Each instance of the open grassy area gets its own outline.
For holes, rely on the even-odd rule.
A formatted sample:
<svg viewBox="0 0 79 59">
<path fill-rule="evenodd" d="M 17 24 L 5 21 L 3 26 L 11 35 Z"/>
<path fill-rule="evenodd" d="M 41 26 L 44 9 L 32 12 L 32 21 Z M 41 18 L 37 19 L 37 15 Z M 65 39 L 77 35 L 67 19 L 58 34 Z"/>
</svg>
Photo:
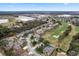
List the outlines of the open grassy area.
<svg viewBox="0 0 79 59">
<path fill-rule="evenodd" d="M 12 19 L 12 21 L 10 21 L 7 23 L 1 24 L 4 26 L 8 26 L 9 27 L 17 22 L 16 21 L 15 19 Z"/>
<path fill-rule="evenodd" d="M 78 33 L 79 31 L 79 26 L 75 26 L 75 29 Z"/>
<path fill-rule="evenodd" d="M 53 31 L 52 29 L 51 38 L 52 36 L 55 40 L 57 38 L 53 37 L 54 35 L 58 36 L 59 35 L 63 32 L 64 32 L 68 25 L 68 23 L 64 22 L 62 22 L 62 25 L 61 25 L 55 29 Z"/>
<path fill-rule="evenodd" d="M 65 32 L 66 27 L 67 29 L 68 23 L 64 22 L 61 23 L 63 24 L 54 29 L 47 31 L 43 36 L 43 38 L 47 40 L 55 46 L 57 46 L 57 44 L 58 38 L 54 37 L 55 36 L 59 36 L 64 30 Z"/>
<path fill-rule="evenodd" d="M 61 43 L 61 44 L 60 48 L 66 52 L 69 48 L 71 40 L 72 40 L 72 37 L 75 33 L 74 29 L 73 29 L 70 34 L 66 37 L 65 37 Z"/>
<path fill-rule="evenodd" d="M 54 35 L 58 36 L 59 35 L 64 31 L 65 31 L 69 23 L 63 22 L 62 21 L 62 25 L 61 25 L 55 29 L 53 29 L 49 31 L 47 31 L 43 37 L 51 43 L 53 44 L 51 45 L 57 46 L 58 42 L 58 38 L 53 37 Z M 72 39 L 72 36 L 76 34 L 78 31 L 79 33 L 79 27 L 75 27 L 74 25 L 70 25 L 72 26 L 72 30 L 68 36 L 63 39 L 60 45 L 60 48 L 64 50 L 66 52 L 68 50 L 70 43 Z"/>
</svg>

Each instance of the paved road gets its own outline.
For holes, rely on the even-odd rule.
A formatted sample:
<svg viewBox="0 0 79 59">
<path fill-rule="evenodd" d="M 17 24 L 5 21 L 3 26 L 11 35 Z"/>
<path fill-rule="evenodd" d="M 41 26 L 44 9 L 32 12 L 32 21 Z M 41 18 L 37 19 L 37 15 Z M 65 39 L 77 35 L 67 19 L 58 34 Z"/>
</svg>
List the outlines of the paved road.
<svg viewBox="0 0 79 59">
<path fill-rule="evenodd" d="M 37 56 L 39 56 L 41 55 L 37 53 L 33 47 L 30 41 L 31 34 L 30 33 L 26 39 L 27 39 L 27 44 L 29 48 L 29 51 Z"/>
</svg>

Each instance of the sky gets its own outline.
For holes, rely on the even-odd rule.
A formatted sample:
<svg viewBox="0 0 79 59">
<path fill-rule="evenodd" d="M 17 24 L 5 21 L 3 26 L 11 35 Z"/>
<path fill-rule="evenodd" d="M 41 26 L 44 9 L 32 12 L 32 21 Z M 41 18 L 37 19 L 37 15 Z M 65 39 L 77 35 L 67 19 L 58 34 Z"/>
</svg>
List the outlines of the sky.
<svg viewBox="0 0 79 59">
<path fill-rule="evenodd" d="M 0 3 L 0 11 L 79 11 L 79 3 Z"/>
</svg>

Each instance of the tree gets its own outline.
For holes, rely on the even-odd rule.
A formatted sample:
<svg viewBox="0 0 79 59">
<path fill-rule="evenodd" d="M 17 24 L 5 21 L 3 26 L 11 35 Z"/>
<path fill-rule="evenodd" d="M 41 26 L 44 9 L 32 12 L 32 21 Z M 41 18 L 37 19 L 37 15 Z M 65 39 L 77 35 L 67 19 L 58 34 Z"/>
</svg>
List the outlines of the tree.
<svg viewBox="0 0 79 59">
<path fill-rule="evenodd" d="M 71 25 L 69 25 L 65 31 L 59 36 L 58 41 L 58 47 L 60 47 L 60 44 L 65 37 L 68 36 L 72 29 Z"/>
<path fill-rule="evenodd" d="M 1 47 L 5 47 L 8 43 L 8 41 L 6 40 L 0 40 L 0 45 Z"/>
<path fill-rule="evenodd" d="M 45 46 L 49 45 L 49 42 L 45 40 L 42 42 L 46 45 Z"/>
<path fill-rule="evenodd" d="M 72 37 L 72 40 L 70 44 L 69 48 L 67 52 L 67 55 L 74 56 L 78 54 L 79 54 L 79 33 L 78 33 Z"/>
<path fill-rule="evenodd" d="M 37 43 L 36 41 L 32 41 L 34 42 L 31 42 L 34 47 Z"/>
<path fill-rule="evenodd" d="M 12 30 L 4 26 L 1 26 L 0 24 L 0 38 L 5 37 L 9 35 L 10 35 L 11 32 L 14 32 Z"/>
<path fill-rule="evenodd" d="M 61 25 L 62 25 L 61 21 L 57 21 L 58 24 Z"/>
<path fill-rule="evenodd" d="M 8 50 L 4 49 L 4 52 L 6 56 L 14 56 L 15 54 L 13 52 L 13 48 L 12 48 Z"/>
<path fill-rule="evenodd" d="M 39 54 L 42 54 L 43 52 L 43 47 L 41 46 L 42 47 L 37 47 L 36 50 Z"/>
</svg>

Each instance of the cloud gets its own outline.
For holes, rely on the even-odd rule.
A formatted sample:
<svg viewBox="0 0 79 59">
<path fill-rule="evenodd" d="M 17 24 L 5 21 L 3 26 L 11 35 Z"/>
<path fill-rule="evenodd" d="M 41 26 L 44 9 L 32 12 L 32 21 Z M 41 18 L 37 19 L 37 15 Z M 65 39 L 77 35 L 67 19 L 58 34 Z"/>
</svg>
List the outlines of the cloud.
<svg viewBox="0 0 79 59">
<path fill-rule="evenodd" d="M 64 3 L 64 5 L 68 5 L 70 3 Z"/>
</svg>

